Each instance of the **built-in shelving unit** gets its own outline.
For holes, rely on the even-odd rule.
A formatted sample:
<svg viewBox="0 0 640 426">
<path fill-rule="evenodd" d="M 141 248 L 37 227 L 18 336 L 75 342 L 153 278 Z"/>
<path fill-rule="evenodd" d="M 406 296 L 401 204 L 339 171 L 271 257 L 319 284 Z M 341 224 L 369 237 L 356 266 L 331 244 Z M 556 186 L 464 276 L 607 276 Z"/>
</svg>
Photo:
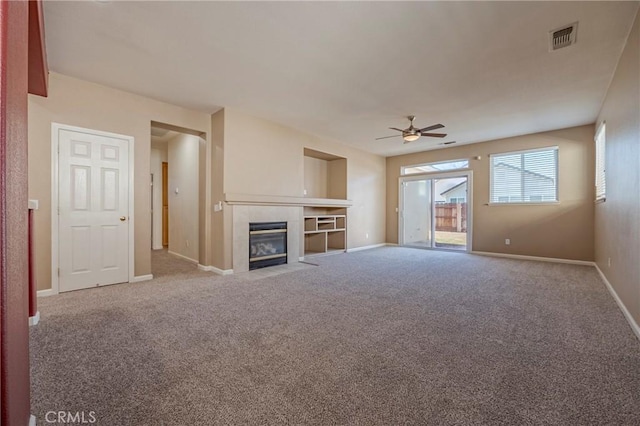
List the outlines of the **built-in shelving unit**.
<svg viewBox="0 0 640 426">
<path fill-rule="evenodd" d="M 319 215 L 304 215 L 304 238 L 305 256 L 335 252 L 344 252 L 346 249 L 346 214 L 323 214 Z"/>
<path fill-rule="evenodd" d="M 304 148 L 304 196 L 306 200 L 304 207 L 304 256 L 323 254 L 346 251 L 347 245 L 346 233 L 347 229 L 347 209 L 352 204 L 347 198 L 347 159 L 336 155 L 311 149 Z"/>
</svg>

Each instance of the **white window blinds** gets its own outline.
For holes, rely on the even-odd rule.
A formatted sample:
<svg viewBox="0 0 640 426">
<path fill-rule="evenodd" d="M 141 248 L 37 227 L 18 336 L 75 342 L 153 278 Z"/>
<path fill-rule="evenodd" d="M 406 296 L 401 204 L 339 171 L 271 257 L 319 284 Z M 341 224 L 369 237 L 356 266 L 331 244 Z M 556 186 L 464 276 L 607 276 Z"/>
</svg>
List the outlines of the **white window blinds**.
<svg viewBox="0 0 640 426">
<path fill-rule="evenodd" d="M 595 139 L 596 157 L 595 183 L 596 191 L 596 201 L 603 200 L 606 198 L 606 181 L 605 158 L 606 132 L 606 124 L 603 122 L 597 131 Z"/>
<path fill-rule="evenodd" d="M 540 149 L 490 155 L 491 172 L 490 181 L 490 203 L 541 203 L 558 201 L 557 179 L 558 169 L 558 146 Z"/>
</svg>

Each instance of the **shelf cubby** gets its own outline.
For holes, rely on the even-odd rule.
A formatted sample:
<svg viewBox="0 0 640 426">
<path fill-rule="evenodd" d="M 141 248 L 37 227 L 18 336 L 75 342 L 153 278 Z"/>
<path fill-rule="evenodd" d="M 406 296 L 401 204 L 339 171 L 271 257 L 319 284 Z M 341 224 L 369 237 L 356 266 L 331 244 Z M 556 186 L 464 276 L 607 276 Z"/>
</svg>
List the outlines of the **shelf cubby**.
<svg viewBox="0 0 640 426">
<path fill-rule="evenodd" d="M 320 214 L 305 216 L 304 221 L 305 226 L 304 235 L 305 256 L 335 252 L 344 252 L 346 249 L 346 213 L 342 210 L 338 209 L 340 214 Z M 309 210 L 305 210 L 306 213 L 318 213 L 318 211 Z"/>
</svg>

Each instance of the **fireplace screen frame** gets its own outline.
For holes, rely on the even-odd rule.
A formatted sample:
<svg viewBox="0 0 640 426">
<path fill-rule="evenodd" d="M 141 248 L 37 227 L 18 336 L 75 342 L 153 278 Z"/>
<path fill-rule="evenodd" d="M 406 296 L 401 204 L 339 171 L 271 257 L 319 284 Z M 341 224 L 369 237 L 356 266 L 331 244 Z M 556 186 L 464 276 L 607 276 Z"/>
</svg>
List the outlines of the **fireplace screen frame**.
<svg viewBox="0 0 640 426">
<path fill-rule="evenodd" d="M 253 270 L 266 267 L 279 265 L 287 263 L 287 222 L 258 222 L 249 224 L 249 270 Z M 279 237 L 275 249 L 277 251 L 271 254 L 268 252 L 258 256 L 254 253 L 256 244 L 255 239 L 263 239 L 266 237 Z"/>
</svg>

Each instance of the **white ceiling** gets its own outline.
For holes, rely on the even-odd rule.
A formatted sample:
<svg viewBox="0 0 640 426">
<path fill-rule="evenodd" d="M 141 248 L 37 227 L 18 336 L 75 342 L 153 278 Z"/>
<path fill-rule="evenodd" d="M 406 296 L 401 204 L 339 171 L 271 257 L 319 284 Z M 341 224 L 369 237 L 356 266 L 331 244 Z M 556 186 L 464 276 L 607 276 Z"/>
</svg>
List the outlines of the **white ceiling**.
<svg viewBox="0 0 640 426">
<path fill-rule="evenodd" d="M 385 156 L 441 148 L 440 142 L 455 140 L 458 145 L 585 124 L 594 123 L 638 7 L 636 2 L 205 2 L 45 2 L 46 40 L 50 67 L 54 71 L 210 113 L 222 107 L 233 107 L 314 134 L 330 138 Z M 394 134 L 388 127 L 406 127 L 409 114 L 416 115 L 419 128 L 441 122 L 449 136 L 443 140 L 427 139 L 404 145 L 400 137 L 378 141 L 374 138 Z M 548 52 L 548 31 L 579 20 L 578 44 L 555 52 Z"/>
</svg>

